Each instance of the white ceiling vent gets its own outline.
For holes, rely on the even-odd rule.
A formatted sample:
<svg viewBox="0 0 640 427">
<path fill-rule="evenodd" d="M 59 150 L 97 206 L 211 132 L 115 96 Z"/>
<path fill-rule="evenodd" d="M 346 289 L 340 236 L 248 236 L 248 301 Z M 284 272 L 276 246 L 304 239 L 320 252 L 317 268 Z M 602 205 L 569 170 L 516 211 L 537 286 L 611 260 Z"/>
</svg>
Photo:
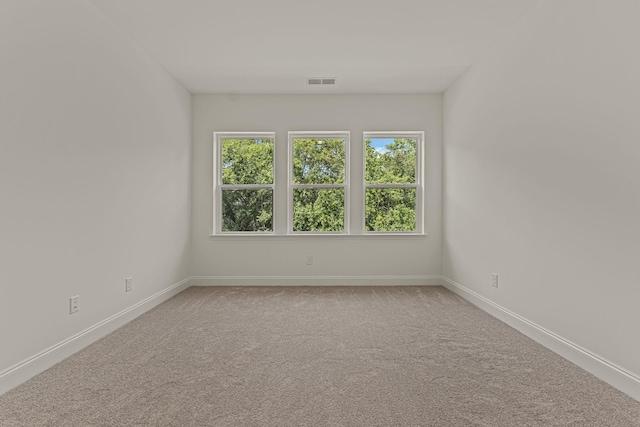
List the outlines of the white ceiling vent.
<svg viewBox="0 0 640 427">
<path fill-rule="evenodd" d="M 336 78 L 334 77 L 324 77 L 322 78 L 307 78 L 308 85 L 335 85 L 336 83 Z"/>
</svg>

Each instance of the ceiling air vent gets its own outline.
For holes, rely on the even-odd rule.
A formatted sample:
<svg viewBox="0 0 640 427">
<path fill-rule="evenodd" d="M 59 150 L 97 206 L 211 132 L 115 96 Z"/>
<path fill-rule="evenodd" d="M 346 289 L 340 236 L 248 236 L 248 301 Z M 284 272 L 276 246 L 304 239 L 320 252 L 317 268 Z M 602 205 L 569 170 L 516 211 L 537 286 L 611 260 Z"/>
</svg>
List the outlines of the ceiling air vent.
<svg viewBox="0 0 640 427">
<path fill-rule="evenodd" d="M 336 78 L 330 78 L 326 77 L 324 78 L 307 78 L 308 85 L 335 85 L 336 83 Z"/>
</svg>

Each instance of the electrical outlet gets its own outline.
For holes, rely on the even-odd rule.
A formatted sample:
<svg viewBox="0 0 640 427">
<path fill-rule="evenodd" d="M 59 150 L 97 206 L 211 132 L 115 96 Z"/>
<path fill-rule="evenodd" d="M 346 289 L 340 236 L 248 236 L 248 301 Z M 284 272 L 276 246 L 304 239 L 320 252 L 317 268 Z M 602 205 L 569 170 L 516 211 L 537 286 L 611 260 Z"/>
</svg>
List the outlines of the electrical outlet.
<svg viewBox="0 0 640 427">
<path fill-rule="evenodd" d="M 496 288 L 498 287 L 498 274 L 496 273 L 492 273 L 492 286 Z"/>
<path fill-rule="evenodd" d="M 128 292 L 132 291 L 133 283 L 133 278 L 131 277 L 129 277 L 125 279 L 125 291 Z"/>
<path fill-rule="evenodd" d="M 79 311 L 79 296 L 72 296 L 74 297 L 70 297 L 70 314 L 73 314 Z"/>
<path fill-rule="evenodd" d="M 311 255 L 307 255 L 306 258 L 306 265 L 313 265 L 313 256 Z"/>
</svg>

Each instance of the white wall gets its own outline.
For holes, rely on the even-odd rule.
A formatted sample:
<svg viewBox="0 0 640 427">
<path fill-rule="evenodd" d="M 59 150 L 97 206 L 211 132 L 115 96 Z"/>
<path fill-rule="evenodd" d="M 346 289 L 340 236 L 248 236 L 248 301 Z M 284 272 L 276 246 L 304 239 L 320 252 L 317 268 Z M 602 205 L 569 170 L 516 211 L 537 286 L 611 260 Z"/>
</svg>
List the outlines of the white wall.
<svg viewBox="0 0 640 427">
<path fill-rule="evenodd" d="M 190 94 L 86 1 L 11 0 L 0 3 L 0 372 L 182 280 L 189 276 L 190 226 Z M 69 316 L 69 296 L 80 295 L 81 311 Z M 124 293 L 124 278 L 134 276 L 134 292 Z"/>
<path fill-rule="evenodd" d="M 598 1 L 594 0 L 540 1 L 516 27 L 445 93 L 445 172 L 443 270 L 446 277 L 634 374 L 640 374 L 640 309 L 640 281 L 637 269 L 640 251 L 640 2 L 629 0 Z M 499 288 L 491 288 L 491 272 L 500 273 Z"/>
<path fill-rule="evenodd" d="M 193 99 L 193 236 L 193 275 L 199 276 L 247 277 L 358 276 L 419 276 L 416 280 L 424 282 L 426 275 L 440 275 L 441 261 L 441 215 L 442 95 L 310 95 L 195 95 Z M 276 155 L 281 164 L 287 165 L 287 131 L 347 130 L 351 132 L 351 177 L 362 175 L 362 162 L 356 154 L 362 152 L 362 132 L 366 130 L 424 130 L 426 142 L 426 225 L 427 237 L 400 238 L 348 237 L 254 237 L 250 238 L 212 237 L 212 143 L 214 131 L 276 131 Z M 276 170 L 276 185 L 283 184 L 276 190 L 275 204 L 286 205 L 286 168 Z M 360 217 L 362 211 L 357 204 L 353 208 L 352 223 Z M 314 266 L 305 266 L 305 255 L 314 255 Z M 362 188 L 352 187 L 356 201 L 361 197 Z M 286 223 L 286 218 L 282 216 L 275 220 Z"/>
</svg>

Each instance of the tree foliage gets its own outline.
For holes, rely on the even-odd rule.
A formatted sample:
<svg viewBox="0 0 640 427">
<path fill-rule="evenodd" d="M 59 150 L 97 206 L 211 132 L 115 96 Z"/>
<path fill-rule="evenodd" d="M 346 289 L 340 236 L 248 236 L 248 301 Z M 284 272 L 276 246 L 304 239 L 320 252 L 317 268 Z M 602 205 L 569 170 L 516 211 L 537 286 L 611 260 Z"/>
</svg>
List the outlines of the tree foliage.
<svg viewBox="0 0 640 427">
<path fill-rule="evenodd" d="M 343 139 L 296 138 L 293 142 L 293 183 L 311 185 L 342 184 L 345 180 L 345 147 Z M 227 185 L 258 184 L 270 184 L 274 183 L 273 166 L 274 140 L 270 139 L 224 139 L 222 145 L 222 183 Z M 293 231 L 342 231 L 344 227 L 345 192 L 342 188 L 297 188 L 293 190 Z M 365 194 L 365 230 L 370 231 L 414 231 L 416 224 L 416 188 L 400 187 L 394 188 L 367 188 Z M 222 189 L 222 231 L 273 231 L 273 192 L 271 188 L 253 189 Z M 370 138 L 365 141 L 365 179 L 367 184 L 410 184 L 416 182 L 416 140 L 412 138 L 396 138 L 382 149 L 374 147 Z"/>
<path fill-rule="evenodd" d="M 345 163 L 345 150 L 344 139 L 325 139 L 303 138 L 296 138 L 293 142 L 293 182 L 296 184 L 339 184 L 344 183 Z"/>
<path fill-rule="evenodd" d="M 274 143 L 273 139 L 223 139 L 222 144 L 222 184 L 272 184 L 274 179 L 273 172 L 273 165 Z"/>
<path fill-rule="evenodd" d="M 341 138 L 320 139 L 316 138 L 295 138 L 293 142 L 293 184 L 343 184 L 345 177 L 345 141 Z M 293 191 L 293 230 L 310 232 L 317 231 L 342 231 L 344 227 L 344 188 L 300 188 Z"/>
<path fill-rule="evenodd" d="M 274 183 L 273 168 L 274 139 L 224 139 L 221 147 L 222 183 L 234 185 L 245 184 L 270 184 Z M 221 197 L 222 225 L 222 231 L 273 231 L 273 191 L 269 189 L 223 189 Z"/>
<path fill-rule="evenodd" d="M 273 231 L 272 219 L 273 215 L 273 190 L 260 189 L 256 190 L 222 190 L 222 231 Z"/>
<path fill-rule="evenodd" d="M 411 188 L 367 188 L 365 196 L 365 231 L 414 231 L 416 226 L 416 190 Z M 395 138 L 392 143 L 386 144 L 385 150 L 378 151 L 374 148 L 370 139 L 365 140 L 366 163 L 365 170 L 365 181 L 370 184 L 407 184 L 416 182 L 416 138 Z"/>
<path fill-rule="evenodd" d="M 385 150 L 379 151 L 373 147 L 371 139 L 365 140 L 366 162 L 365 178 L 367 183 L 374 184 L 396 184 L 415 183 L 416 179 L 416 140 L 413 138 L 404 138 L 402 139 L 394 139 L 392 143 L 386 144 Z"/>
<path fill-rule="evenodd" d="M 302 189 L 294 189 L 293 197 L 294 201 L 293 224 L 294 231 L 323 231 L 327 232 L 344 230 L 344 190 L 340 188 L 317 189 L 306 188 Z"/>
</svg>

